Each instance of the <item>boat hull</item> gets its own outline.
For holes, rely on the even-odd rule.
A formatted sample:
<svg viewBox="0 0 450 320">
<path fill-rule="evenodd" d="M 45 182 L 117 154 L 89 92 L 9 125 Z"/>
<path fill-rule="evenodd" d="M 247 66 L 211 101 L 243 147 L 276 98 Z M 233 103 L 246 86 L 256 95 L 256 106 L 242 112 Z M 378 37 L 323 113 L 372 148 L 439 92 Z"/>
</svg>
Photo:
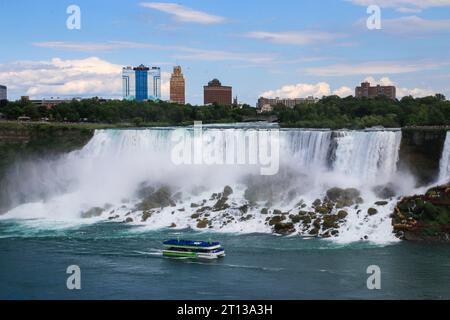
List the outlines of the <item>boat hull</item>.
<svg viewBox="0 0 450 320">
<path fill-rule="evenodd" d="M 167 250 L 163 250 L 163 255 L 164 257 L 173 258 L 179 258 L 200 259 L 205 259 L 212 260 L 221 258 L 225 257 L 225 253 L 224 251 L 213 253 L 205 253 L 187 252 L 183 252 Z"/>
</svg>

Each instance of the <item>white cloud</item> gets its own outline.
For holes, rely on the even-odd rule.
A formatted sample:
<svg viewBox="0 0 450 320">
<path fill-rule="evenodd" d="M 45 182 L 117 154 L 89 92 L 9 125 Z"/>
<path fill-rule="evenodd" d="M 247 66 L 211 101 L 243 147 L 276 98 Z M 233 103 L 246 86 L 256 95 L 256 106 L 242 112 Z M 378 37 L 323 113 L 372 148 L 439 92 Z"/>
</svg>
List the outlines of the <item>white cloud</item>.
<svg viewBox="0 0 450 320">
<path fill-rule="evenodd" d="M 209 24 L 217 24 L 224 23 L 227 21 L 224 17 L 213 15 L 200 11 L 195 10 L 178 4 L 173 3 L 151 2 L 145 2 L 140 4 L 140 6 L 147 8 L 158 10 L 163 12 L 174 16 L 177 21 L 182 22 L 195 23 L 208 25 Z"/>
<path fill-rule="evenodd" d="M 450 20 L 432 20 L 424 19 L 420 17 L 414 15 L 412 16 L 406 16 L 398 18 L 390 19 L 382 19 L 382 29 L 390 33 L 399 34 L 407 34 L 418 35 L 432 32 L 443 31 L 450 31 Z"/>
<path fill-rule="evenodd" d="M 340 97 L 346 97 L 350 96 L 354 94 L 354 90 L 349 87 L 345 86 L 340 87 L 340 88 L 333 91 L 333 95 L 336 95 Z"/>
<path fill-rule="evenodd" d="M 336 95 L 342 98 L 354 95 L 354 89 L 348 86 L 343 86 L 332 91 L 330 84 L 326 82 L 318 82 L 320 83 L 312 84 L 302 83 L 290 85 L 286 85 L 278 89 L 266 91 L 260 94 L 259 96 L 269 98 L 299 98 L 311 96 L 322 98 L 323 96 Z M 394 85 L 397 87 L 397 97 L 400 98 L 410 95 L 417 98 L 426 96 L 435 95 L 434 91 L 430 89 L 418 88 L 409 88 L 399 87 L 397 84 L 387 77 L 383 77 L 378 80 L 371 76 L 365 78 L 364 81 L 368 81 L 373 85 L 381 85 L 385 86 Z"/>
<path fill-rule="evenodd" d="M 298 31 L 276 32 L 257 31 L 253 32 L 245 33 L 245 37 L 257 39 L 266 40 L 270 42 L 280 44 L 301 45 L 305 45 L 313 43 L 330 41 L 338 37 L 343 37 L 343 35 L 326 32 L 308 31 Z"/>
<path fill-rule="evenodd" d="M 437 7 L 441 7 L 450 6 L 450 0 L 345 0 L 357 5 L 365 6 L 367 7 L 371 5 L 378 5 L 384 8 L 391 8 L 404 13 L 419 12 L 425 9 Z"/>
<path fill-rule="evenodd" d="M 341 96 L 342 97 L 346 97 L 353 94 L 353 91 L 348 87 L 342 87 L 337 89 L 332 92 L 331 88 L 329 84 L 325 82 L 320 82 L 316 84 L 310 84 L 302 83 L 284 86 L 279 89 L 267 91 L 260 94 L 260 96 L 270 98 L 274 98 L 278 97 L 283 98 L 299 98 L 311 96 L 318 97 L 328 96 L 332 94 Z"/>
<path fill-rule="evenodd" d="M 412 97 L 418 98 L 428 96 L 432 96 L 436 94 L 436 92 L 430 89 L 418 88 L 407 88 L 398 86 L 396 83 L 387 77 L 383 77 L 378 80 L 371 76 L 367 77 L 366 77 L 364 81 L 369 81 L 372 85 L 393 86 L 391 85 L 396 86 L 397 98 L 401 98 L 405 96 L 414 96 Z"/>
<path fill-rule="evenodd" d="M 163 51 L 169 51 L 173 59 L 177 59 L 209 61 L 241 61 L 251 63 L 267 63 L 275 61 L 275 55 L 264 53 L 245 53 L 217 50 L 210 50 L 179 46 L 168 46 L 146 43 L 119 41 L 110 41 L 102 43 L 78 42 L 61 42 L 37 42 L 33 43 L 34 46 L 55 49 L 60 49 L 64 50 L 88 52 L 117 50 L 122 49 L 151 49 Z"/>
<path fill-rule="evenodd" d="M 19 61 L 7 64 L 0 65 L 0 83 L 6 83 L 13 96 L 28 95 L 32 97 L 55 96 L 91 96 L 96 95 L 112 97 L 120 96 L 121 92 L 121 74 L 122 66 L 110 63 L 95 57 L 76 60 L 64 60 L 57 58 L 47 61 Z"/>
<path fill-rule="evenodd" d="M 75 51 L 89 52 L 100 51 L 108 51 L 120 49 L 127 49 L 150 48 L 162 48 L 162 46 L 142 43 L 121 41 L 110 41 L 102 43 L 98 42 L 93 43 L 91 42 L 74 42 L 52 41 L 46 42 L 33 42 L 33 46 L 45 48 L 57 49 Z"/>
<path fill-rule="evenodd" d="M 64 60 L 57 58 L 52 59 L 49 61 L 18 61 L 6 64 L 0 65 L 0 83 L 6 83 L 11 96 L 15 96 L 28 95 L 33 98 L 52 97 L 87 97 L 96 96 L 116 98 L 121 98 L 122 90 L 122 65 L 114 64 L 96 57 L 74 60 Z M 170 72 L 162 72 L 161 76 L 162 78 L 161 90 L 163 99 L 169 99 L 170 83 Z"/>
<path fill-rule="evenodd" d="M 242 53 L 225 51 L 217 50 L 207 50 L 191 48 L 180 48 L 181 53 L 174 54 L 173 58 L 180 59 L 190 60 L 211 61 L 241 61 L 253 63 L 265 63 L 272 62 L 275 58 L 272 54 L 250 53 Z"/>
<path fill-rule="evenodd" d="M 165 100 L 169 100 L 170 98 L 170 83 L 171 73 L 169 72 L 161 72 L 161 91 L 162 99 Z"/>
<path fill-rule="evenodd" d="M 357 64 L 339 64 L 324 66 L 307 68 L 305 71 L 309 74 L 317 76 L 341 76 L 360 75 L 371 74 L 375 75 L 386 74 L 395 74 L 410 73 L 420 71 L 436 69 L 440 67 L 447 66 L 450 64 L 448 61 L 437 62 L 427 61 L 408 62 L 398 61 L 374 61 Z"/>
</svg>

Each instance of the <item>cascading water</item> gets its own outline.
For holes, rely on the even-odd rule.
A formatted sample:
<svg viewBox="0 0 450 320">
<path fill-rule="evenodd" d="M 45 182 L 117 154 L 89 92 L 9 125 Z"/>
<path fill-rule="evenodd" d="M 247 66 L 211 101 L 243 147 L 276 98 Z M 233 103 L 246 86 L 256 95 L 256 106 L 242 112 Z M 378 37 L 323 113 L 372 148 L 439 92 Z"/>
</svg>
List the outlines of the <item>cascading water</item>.
<svg viewBox="0 0 450 320">
<path fill-rule="evenodd" d="M 397 170 L 397 163 L 399 159 L 399 150 L 401 142 L 401 133 L 397 131 L 354 132 L 339 132 L 337 136 L 337 145 L 335 159 L 333 166 L 334 171 L 342 173 L 349 176 L 366 182 L 368 181 L 381 183 L 385 183 L 394 175 Z"/>
<path fill-rule="evenodd" d="M 387 205 L 377 210 L 381 213 L 372 218 L 361 214 L 379 200 L 372 190 L 378 185 L 392 182 L 396 173 L 402 131 L 350 131 L 280 130 L 272 128 L 259 128 L 256 133 L 279 131 L 279 174 L 261 178 L 258 165 L 252 164 L 227 165 L 225 160 L 230 151 L 239 151 L 231 158 L 235 160 L 240 156 L 239 149 L 235 149 L 239 141 L 251 141 L 252 137 L 247 129 L 205 128 L 200 142 L 204 158 L 214 155 L 215 159 L 223 159 L 224 163 L 212 161 L 210 165 L 191 163 L 173 163 L 174 132 L 187 134 L 187 138 L 180 148 L 184 156 L 195 154 L 195 131 L 187 129 L 109 130 L 99 130 L 83 149 L 66 155 L 56 160 L 23 163 L 21 168 L 10 172 L 9 180 L 14 181 L 9 190 L 16 202 L 23 202 L 2 216 L 2 218 L 46 218 L 58 220 L 79 219 L 82 213 L 94 208 L 106 208 L 100 219 L 111 218 L 125 219 L 143 213 L 135 207 L 139 200 L 139 189 L 145 186 L 157 187 L 168 186 L 173 194 L 179 194 L 175 204 L 153 213 L 144 223 L 150 228 L 164 228 L 175 224 L 177 228 L 196 227 L 197 222 L 191 218 L 200 205 L 209 211 L 210 228 L 228 232 L 272 232 L 266 216 L 260 213 L 262 208 L 279 209 L 292 214 L 298 214 L 298 203 L 303 202 L 303 210 L 312 210 L 313 201 L 324 196 L 330 187 L 357 187 L 366 203 L 348 209 L 347 221 L 341 228 L 340 240 L 356 241 L 368 235 L 372 241 L 393 241 L 392 230 L 388 216 L 392 211 L 395 198 Z M 230 208 L 216 212 L 212 209 L 217 199 L 211 198 L 213 193 L 220 193 L 227 184 L 235 191 L 229 197 Z M 270 200 L 249 200 L 249 181 L 256 185 L 260 195 L 270 195 Z M 234 223 L 224 223 L 230 219 L 225 212 L 241 216 L 245 206 L 249 207 L 245 218 L 235 219 Z M 24 194 L 29 196 L 24 202 Z"/>
<path fill-rule="evenodd" d="M 450 132 L 447 132 L 446 138 L 442 155 L 440 163 L 439 183 L 447 183 L 450 179 Z"/>
</svg>

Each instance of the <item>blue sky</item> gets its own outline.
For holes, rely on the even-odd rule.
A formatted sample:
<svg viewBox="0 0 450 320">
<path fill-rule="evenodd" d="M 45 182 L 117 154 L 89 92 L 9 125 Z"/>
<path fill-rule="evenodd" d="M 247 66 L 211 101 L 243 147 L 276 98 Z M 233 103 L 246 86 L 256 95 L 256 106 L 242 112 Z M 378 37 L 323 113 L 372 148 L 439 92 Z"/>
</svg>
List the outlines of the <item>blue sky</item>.
<svg viewBox="0 0 450 320">
<path fill-rule="evenodd" d="M 407 95 L 422 96 L 439 92 L 450 96 L 450 0 L 431 1 L 425 0 L 289 0 L 267 1 L 247 0 L 243 1 L 191 0 L 174 2 L 83 0 L 33 1 L 29 0 L 13 1 L 0 0 L 0 25 L 2 32 L 2 49 L 0 53 L 0 83 L 8 86 L 10 100 L 25 94 L 35 98 L 88 96 L 121 97 L 121 66 L 142 64 L 162 66 L 163 74 L 163 96 L 168 97 L 168 78 L 173 65 L 178 64 L 183 67 L 187 83 L 187 101 L 194 104 L 202 103 L 202 86 L 213 78 L 219 78 L 223 84 L 232 86 L 240 101 L 254 105 L 259 95 L 288 97 L 319 96 L 333 94 L 344 96 L 352 94 L 356 85 L 367 78 L 376 83 L 397 85 L 399 96 Z M 377 4 L 381 10 L 381 30 L 369 30 L 366 25 L 367 6 Z M 69 30 L 66 26 L 68 5 L 77 5 L 81 11 L 81 30 Z"/>
</svg>

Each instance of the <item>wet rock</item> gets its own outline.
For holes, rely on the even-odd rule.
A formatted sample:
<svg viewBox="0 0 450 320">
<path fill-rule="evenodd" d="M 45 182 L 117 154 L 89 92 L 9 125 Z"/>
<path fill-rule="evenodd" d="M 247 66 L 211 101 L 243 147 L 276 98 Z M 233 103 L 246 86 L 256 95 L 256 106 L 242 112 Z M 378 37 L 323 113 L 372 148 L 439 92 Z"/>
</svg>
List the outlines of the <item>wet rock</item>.
<svg viewBox="0 0 450 320">
<path fill-rule="evenodd" d="M 233 190 L 230 186 L 226 186 L 224 189 L 223 193 L 223 197 L 224 197 L 228 198 L 232 193 L 233 195 Z"/>
<path fill-rule="evenodd" d="M 369 208 L 367 212 L 369 215 L 370 216 L 372 216 L 378 214 L 378 210 L 374 208 Z"/>
<path fill-rule="evenodd" d="M 134 220 L 130 217 L 129 217 L 125 219 L 124 222 L 125 223 L 132 223 Z"/>
<path fill-rule="evenodd" d="M 205 213 L 205 212 L 213 210 L 211 209 L 213 208 L 206 206 L 208 207 L 204 207 L 200 208 L 196 211 L 196 213 L 201 214 Z"/>
<path fill-rule="evenodd" d="M 121 217 L 118 215 L 114 215 L 116 216 L 112 216 L 107 219 L 110 220 L 115 220 Z"/>
<path fill-rule="evenodd" d="M 201 216 L 200 215 L 199 213 L 196 213 L 191 215 L 191 219 L 197 219 Z"/>
<path fill-rule="evenodd" d="M 337 215 L 327 215 L 323 217 L 323 221 L 322 225 L 323 229 L 326 229 L 337 228 L 340 226 L 336 223 L 339 219 Z M 317 225 L 315 225 L 313 226 L 317 227 Z"/>
<path fill-rule="evenodd" d="M 312 206 L 313 204 L 313 207 L 316 207 L 321 205 L 322 203 L 323 202 L 319 199 L 317 199 L 313 202 Z"/>
<path fill-rule="evenodd" d="M 382 186 L 378 186 L 373 189 L 374 192 L 377 197 L 383 199 L 388 199 L 393 198 L 396 196 L 395 187 L 393 184 L 389 184 Z"/>
<path fill-rule="evenodd" d="M 239 209 L 242 214 L 246 214 L 247 213 L 249 209 L 248 205 L 244 205 L 239 208 Z"/>
<path fill-rule="evenodd" d="M 328 202 L 324 202 L 321 204 L 323 205 L 317 206 L 314 208 L 316 213 L 323 215 L 330 214 L 334 208 L 334 204 L 330 201 L 326 201 Z"/>
<path fill-rule="evenodd" d="M 227 203 L 228 199 L 229 198 L 223 197 L 221 198 L 220 198 L 214 206 L 213 209 L 213 211 L 217 212 L 218 211 L 222 211 L 228 209 L 230 207 Z"/>
<path fill-rule="evenodd" d="M 248 215 L 246 216 L 241 218 L 240 221 L 242 221 L 242 222 L 251 220 L 253 217 L 252 215 Z"/>
<path fill-rule="evenodd" d="M 331 230 L 330 232 L 332 236 L 335 236 L 339 235 L 339 231 L 337 230 Z"/>
<path fill-rule="evenodd" d="M 293 224 L 294 223 L 277 223 L 274 225 L 274 229 L 275 233 L 283 235 L 291 234 L 291 233 L 295 232 L 295 228 Z"/>
<path fill-rule="evenodd" d="M 332 201 L 336 203 L 336 207 L 339 208 L 349 207 L 357 203 L 357 200 L 361 201 L 360 196 L 360 191 L 354 188 L 343 189 L 339 188 L 332 188 L 327 191 L 327 198 Z"/>
<path fill-rule="evenodd" d="M 273 212 L 274 215 L 283 215 L 282 211 L 277 209 L 276 208 Z"/>
<path fill-rule="evenodd" d="M 379 206 L 384 206 L 388 205 L 388 202 L 386 201 L 379 201 L 374 203 L 376 204 L 374 205 Z"/>
<path fill-rule="evenodd" d="M 173 222 L 170 226 L 170 228 L 175 228 L 178 226 L 174 223 Z"/>
<path fill-rule="evenodd" d="M 341 220 L 345 219 L 348 215 L 348 212 L 344 210 L 340 210 L 337 214 L 338 219 Z"/>
<path fill-rule="evenodd" d="M 317 219 L 313 222 L 313 225 L 315 228 L 320 230 L 322 221 L 323 220 L 319 218 Z"/>
<path fill-rule="evenodd" d="M 199 221 L 197 225 L 197 228 L 202 229 L 206 228 L 207 227 L 209 223 L 208 219 L 204 219 L 200 221 Z"/>
<path fill-rule="evenodd" d="M 263 208 L 262 210 L 261 208 L 261 214 L 263 215 L 267 215 L 269 212 L 267 208 Z"/>
<path fill-rule="evenodd" d="M 82 213 L 81 216 L 83 218 L 87 219 L 101 216 L 105 210 L 102 208 L 98 207 L 94 207 L 87 211 Z"/>
<path fill-rule="evenodd" d="M 153 214 L 149 211 L 144 211 L 142 215 L 142 222 L 146 222 L 152 215 Z"/>
<path fill-rule="evenodd" d="M 290 215 L 289 218 L 291 219 L 292 223 L 296 224 L 302 221 L 303 216 L 299 215 Z"/>
<path fill-rule="evenodd" d="M 163 187 L 148 195 L 144 198 L 142 202 L 137 205 L 137 209 L 144 211 L 159 208 L 174 207 L 176 206 L 175 202 L 171 198 L 171 193 L 168 187 Z"/>
<path fill-rule="evenodd" d="M 321 229 L 315 228 L 311 230 L 310 230 L 309 234 L 315 236 L 317 236 L 319 234 L 319 230 Z"/>
<path fill-rule="evenodd" d="M 276 224 L 280 223 L 285 220 L 286 220 L 286 217 L 281 215 L 277 216 L 273 216 L 273 217 L 269 219 L 269 225 L 272 226 Z"/>
<path fill-rule="evenodd" d="M 220 198 L 219 194 L 217 193 L 213 193 L 210 199 L 211 200 L 216 200 Z"/>
<path fill-rule="evenodd" d="M 200 207 L 200 205 L 195 203 L 191 203 L 190 207 L 192 208 L 196 208 Z"/>
</svg>

